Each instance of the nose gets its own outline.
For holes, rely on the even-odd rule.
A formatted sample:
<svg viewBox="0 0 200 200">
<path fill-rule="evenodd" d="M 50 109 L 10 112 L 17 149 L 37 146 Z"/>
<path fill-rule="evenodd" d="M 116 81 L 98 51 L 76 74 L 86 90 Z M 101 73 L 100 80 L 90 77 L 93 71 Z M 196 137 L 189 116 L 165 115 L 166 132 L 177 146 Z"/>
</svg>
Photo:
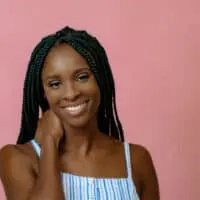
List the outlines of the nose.
<svg viewBox="0 0 200 200">
<path fill-rule="evenodd" d="M 64 87 L 63 94 L 63 98 L 69 101 L 73 101 L 74 100 L 79 96 L 80 92 L 75 84 L 76 83 L 69 83 L 69 82 L 65 84 Z"/>
</svg>

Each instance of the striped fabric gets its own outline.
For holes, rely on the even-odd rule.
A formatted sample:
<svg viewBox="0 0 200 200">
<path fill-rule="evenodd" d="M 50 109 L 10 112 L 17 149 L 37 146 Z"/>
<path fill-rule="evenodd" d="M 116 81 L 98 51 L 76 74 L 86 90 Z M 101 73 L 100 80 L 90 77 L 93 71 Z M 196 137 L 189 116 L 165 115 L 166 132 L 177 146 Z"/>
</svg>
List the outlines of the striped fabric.
<svg viewBox="0 0 200 200">
<path fill-rule="evenodd" d="M 128 173 L 128 178 L 97 178 L 80 176 L 74 175 L 67 173 L 62 173 L 63 191 L 64 189 L 65 199 L 68 200 L 139 200 L 134 183 L 132 178 L 132 174 L 130 158 L 130 150 L 129 145 L 128 143 L 124 143 L 126 162 L 127 169 Z M 38 144 L 37 144 L 35 140 L 31 140 L 31 142 L 38 156 L 40 156 L 40 148 Z"/>
</svg>

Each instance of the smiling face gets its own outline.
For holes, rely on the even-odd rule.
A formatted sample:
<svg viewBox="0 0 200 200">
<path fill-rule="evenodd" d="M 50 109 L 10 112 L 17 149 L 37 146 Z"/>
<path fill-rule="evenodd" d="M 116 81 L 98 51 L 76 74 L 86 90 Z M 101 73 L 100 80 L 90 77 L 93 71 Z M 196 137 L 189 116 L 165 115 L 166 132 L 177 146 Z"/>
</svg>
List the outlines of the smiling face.
<svg viewBox="0 0 200 200">
<path fill-rule="evenodd" d="M 45 61 L 42 73 L 42 81 L 44 89 L 45 95 L 49 104 L 50 108 L 54 111 L 61 120 L 68 125 L 74 127 L 79 127 L 84 126 L 90 121 L 96 118 L 100 102 L 100 91 L 95 78 L 88 65 L 84 58 L 77 52 L 73 48 L 66 44 L 60 44 L 52 49 L 48 55 Z"/>
</svg>

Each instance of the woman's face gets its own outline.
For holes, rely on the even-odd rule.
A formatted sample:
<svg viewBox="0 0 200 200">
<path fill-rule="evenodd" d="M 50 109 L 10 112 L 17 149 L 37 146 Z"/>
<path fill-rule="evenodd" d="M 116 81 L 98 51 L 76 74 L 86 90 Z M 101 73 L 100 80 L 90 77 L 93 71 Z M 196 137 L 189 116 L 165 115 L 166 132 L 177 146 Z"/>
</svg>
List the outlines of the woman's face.
<svg viewBox="0 0 200 200">
<path fill-rule="evenodd" d="M 88 65 L 84 58 L 77 52 L 73 48 L 66 44 L 62 44 L 58 46 L 53 48 L 48 55 L 45 61 L 44 66 L 42 73 L 42 81 L 46 98 L 48 102 L 50 107 L 61 120 L 69 126 L 78 127 L 86 125 L 91 119 L 96 118 L 100 102 L 100 91 L 95 78 Z"/>
</svg>

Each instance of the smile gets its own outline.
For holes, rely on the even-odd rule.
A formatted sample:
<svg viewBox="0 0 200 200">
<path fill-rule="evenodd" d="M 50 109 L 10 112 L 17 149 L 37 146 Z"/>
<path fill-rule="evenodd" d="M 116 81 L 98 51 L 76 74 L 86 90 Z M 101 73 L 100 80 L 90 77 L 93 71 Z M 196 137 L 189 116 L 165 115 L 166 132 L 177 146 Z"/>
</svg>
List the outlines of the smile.
<svg viewBox="0 0 200 200">
<path fill-rule="evenodd" d="M 77 116 L 81 114 L 86 110 L 87 106 L 87 103 L 89 102 L 85 102 L 83 103 L 75 106 L 71 106 L 65 107 L 65 109 L 68 113 L 69 114 L 75 116 Z"/>
<path fill-rule="evenodd" d="M 75 106 L 66 107 L 66 110 L 71 111 L 76 111 L 81 109 L 85 106 L 86 102 L 83 103 Z"/>
</svg>

